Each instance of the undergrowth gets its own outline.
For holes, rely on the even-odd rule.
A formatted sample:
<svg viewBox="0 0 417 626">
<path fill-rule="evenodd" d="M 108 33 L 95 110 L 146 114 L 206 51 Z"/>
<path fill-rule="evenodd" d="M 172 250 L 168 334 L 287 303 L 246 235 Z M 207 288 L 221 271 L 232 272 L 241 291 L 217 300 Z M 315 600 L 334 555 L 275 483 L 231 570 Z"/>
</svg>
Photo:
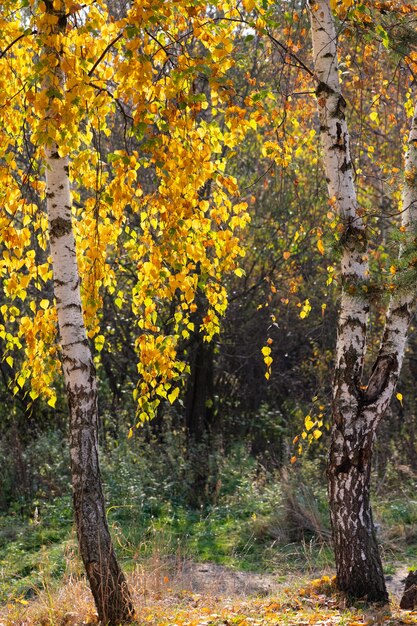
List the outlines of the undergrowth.
<svg viewBox="0 0 417 626">
<path fill-rule="evenodd" d="M 233 451 L 221 467 L 218 492 L 212 504 L 198 510 L 189 509 L 186 502 L 187 477 L 185 464 L 175 463 L 171 448 L 167 459 L 161 455 L 146 456 L 144 445 L 132 446 L 126 442 L 104 452 L 102 461 L 107 498 L 109 523 L 123 568 L 132 574 L 147 569 L 150 562 L 154 572 L 178 571 L 187 562 L 211 562 L 240 571 L 271 573 L 282 580 L 300 571 L 311 576 L 318 572 L 329 571 L 333 566 L 326 496 L 322 477 L 318 476 L 316 466 L 306 459 L 298 470 L 271 475 L 262 470 L 241 447 Z M 32 504 L 23 508 L 11 507 L 11 514 L 0 516 L 0 602 L 24 606 L 34 598 L 54 593 L 64 582 L 82 580 L 83 569 L 78 559 L 75 531 L 73 527 L 70 496 L 69 492 L 50 500 L 38 495 Z M 402 561 L 411 567 L 416 567 L 415 555 L 417 518 L 417 503 L 414 499 L 415 479 L 403 483 L 403 492 L 399 497 L 379 496 L 375 502 L 374 511 L 384 552 L 386 573 L 394 572 L 397 562 Z"/>
</svg>

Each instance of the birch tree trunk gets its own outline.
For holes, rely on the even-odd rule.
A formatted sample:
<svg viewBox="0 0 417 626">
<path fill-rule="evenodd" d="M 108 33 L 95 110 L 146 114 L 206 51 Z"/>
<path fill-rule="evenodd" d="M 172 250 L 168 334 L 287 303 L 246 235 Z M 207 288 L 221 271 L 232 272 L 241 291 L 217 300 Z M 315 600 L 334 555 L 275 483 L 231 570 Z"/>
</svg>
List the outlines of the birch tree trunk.
<svg viewBox="0 0 417 626">
<path fill-rule="evenodd" d="M 310 13 L 315 71 L 318 84 L 316 91 L 324 162 L 329 196 L 337 207 L 343 227 L 341 239 L 342 252 L 341 271 L 342 293 L 341 297 L 333 388 L 333 424 L 328 465 L 329 500 L 338 583 L 339 588 L 355 598 L 365 597 L 369 600 L 386 602 L 388 599 L 370 502 L 370 479 L 373 443 L 377 426 L 390 401 L 397 382 L 403 359 L 407 332 L 415 299 L 415 288 L 407 293 L 396 290 L 388 308 L 385 327 L 379 352 L 367 385 L 362 381 L 369 307 L 367 296 L 369 285 L 366 232 L 358 206 L 352 171 L 348 130 L 345 117 L 346 102 L 342 96 L 337 63 L 337 38 L 329 0 L 310 0 L 308 4 Z M 415 169 L 417 164 L 417 124 L 414 116 L 409 139 L 403 197 L 402 223 L 406 230 L 416 232 L 417 216 L 417 198 Z"/>
<path fill-rule="evenodd" d="M 101 482 L 98 453 L 98 415 L 96 373 L 84 323 L 80 293 L 80 281 L 72 223 L 72 217 L 68 159 L 60 156 L 58 143 L 49 141 L 45 147 L 46 165 L 46 191 L 50 246 L 52 260 L 54 292 L 56 302 L 65 387 L 69 406 L 70 428 L 70 451 L 74 509 L 80 551 L 101 623 L 112 625 L 131 620 L 134 611 L 126 581 L 117 561 L 113 547 L 106 518 L 105 505 Z M 60 52 L 45 45 L 45 54 L 50 58 L 53 54 L 58 62 L 50 70 L 44 81 L 43 88 L 47 93 L 56 90 L 64 91 L 64 75 L 60 65 Z M 65 30 L 65 7 L 62 1 L 58 10 L 56 1 L 45 0 L 46 13 L 58 19 L 46 34 L 55 34 Z M 57 123 L 54 119 L 53 95 L 51 96 L 46 117 L 47 125 Z"/>
</svg>

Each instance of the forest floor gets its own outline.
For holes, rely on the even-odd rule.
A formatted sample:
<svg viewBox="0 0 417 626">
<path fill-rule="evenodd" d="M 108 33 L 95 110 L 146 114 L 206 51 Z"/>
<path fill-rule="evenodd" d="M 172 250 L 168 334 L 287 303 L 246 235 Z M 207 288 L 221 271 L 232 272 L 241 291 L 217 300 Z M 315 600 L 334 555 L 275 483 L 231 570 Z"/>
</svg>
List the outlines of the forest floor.
<svg viewBox="0 0 417 626">
<path fill-rule="evenodd" d="M 129 582 L 133 593 L 137 616 L 135 624 L 154 626 L 307 626 L 373 626 L 378 624 L 388 626 L 402 626 L 408 624 L 417 624 L 417 612 L 400 611 L 398 604 L 407 570 L 402 564 L 386 578 L 391 598 L 390 608 L 358 602 L 353 606 L 348 606 L 345 597 L 336 591 L 332 571 L 316 579 L 308 579 L 300 572 L 283 578 L 274 575 L 237 571 L 221 565 L 210 563 L 196 563 L 188 560 L 180 561 L 173 558 L 147 562 L 129 575 Z M 45 588 L 33 600 L 15 599 L 0 608 L 0 626 L 78 626 L 97 623 L 97 617 L 89 590 L 85 580 L 70 576 L 62 585 L 54 590 Z"/>
<path fill-rule="evenodd" d="M 395 475 L 384 483 L 384 492 L 374 498 L 374 510 L 387 584 L 391 600 L 389 609 L 358 602 L 350 607 L 344 596 L 337 592 L 334 582 L 334 562 L 331 547 L 325 487 L 321 485 L 313 490 L 302 476 L 296 474 L 292 481 L 260 481 L 253 472 L 243 473 L 239 463 L 238 477 L 216 504 L 200 511 L 192 510 L 174 499 L 164 499 L 160 481 L 150 482 L 145 493 L 141 480 L 148 475 L 131 462 L 114 467 L 110 476 L 117 476 L 119 483 L 106 482 L 110 497 L 108 517 L 116 549 L 132 591 L 137 614 L 136 624 L 143 626 L 373 626 L 400 626 L 417 623 L 417 613 L 399 610 L 399 602 L 408 570 L 417 568 L 417 507 L 415 478 L 400 483 Z M 0 626 L 78 626 L 97 623 L 97 615 L 79 558 L 69 496 L 64 495 L 27 508 L 16 507 L 0 517 Z"/>
</svg>

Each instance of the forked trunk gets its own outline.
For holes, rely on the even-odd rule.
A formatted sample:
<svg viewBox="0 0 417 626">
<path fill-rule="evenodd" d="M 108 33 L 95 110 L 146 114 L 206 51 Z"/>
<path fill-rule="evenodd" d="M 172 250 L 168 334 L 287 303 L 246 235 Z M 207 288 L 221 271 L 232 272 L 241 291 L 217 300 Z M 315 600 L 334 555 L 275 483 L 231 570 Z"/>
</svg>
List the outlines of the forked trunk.
<svg viewBox="0 0 417 626">
<path fill-rule="evenodd" d="M 367 385 L 362 382 L 365 355 L 369 305 L 367 295 L 369 288 L 369 275 L 365 225 L 362 219 L 363 211 L 358 210 L 349 145 L 349 134 L 345 117 L 346 102 L 342 96 L 337 63 L 337 36 L 329 0 L 309 0 L 315 72 L 318 86 L 316 91 L 324 162 L 329 196 L 337 207 L 343 229 L 340 241 L 342 250 L 341 273 L 342 291 L 339 318 L 332 406 L 333 422 L 328 469 L 329 495 L 338 587 L 353 597 L 384 602 L 388 600 L 370 503 L 370 479 L 373 442 L 378 424 L 387 409 L 397 382 L 403 359 L 407 332 L 412 315 L 416 293 L 415 287 L 405 290 L 399 285 L 394 290 L 387 313 L 385 327 L 379 351 Z M 417 224 L 417 121 L 415 112 L 409 137 L 402 204 L 402 231 L 411 233 L 415 240 Z M 405 244 L 400 251 L 400 257 L 405 253 Z"/>
<path fill-rule="evenodd" d="M 46 191 L 50 246 L 52 261 L 54 292 L 56 303 L 64 379 L 70 414 L 70 451 L 75 518 L 80 551 L 101 623 L 115 626 L 133 618 L 133 606 L 124 576 L 118 564 L 113 547 L 106 518 L 105 505 L 101 482 L 98 453 L 98 415 L 96 373 L 84 323 L 80 291 L 80 281 L 72 223 L 71 201 L 68 159 L 60 156 L 57 142 L 49 140 L 45 148 L 46 160 Z M 45 46 L 45 54 L 49 57 L 53 54 L 57 60 L 46 77 L 43 86 L 46 92 L 59 90 L 64 91 L 64 76 L 60 66 L 60 54 L 56 49 Z M 60 31 L 65 23 L 65 3 L 46 0 L 46 12 L 53 17 L 51 29 L 53 33 Z M 46 118 L 48 125 L 59 124 L 55 117 L 54 96 L 50 96 Z"/>
</svg>

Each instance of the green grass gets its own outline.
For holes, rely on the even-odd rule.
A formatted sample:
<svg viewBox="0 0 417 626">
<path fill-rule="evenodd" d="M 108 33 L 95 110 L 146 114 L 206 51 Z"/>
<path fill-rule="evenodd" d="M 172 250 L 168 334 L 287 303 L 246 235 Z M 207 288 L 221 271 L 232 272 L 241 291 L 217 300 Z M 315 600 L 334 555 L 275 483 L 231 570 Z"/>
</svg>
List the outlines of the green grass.
<svg viewBox="0 0 417 626">
<path fill-rule="evenodd" d="M 184 504 L 162 499 L 148 501 L 146 497 L 108 506 L 108 518 L 118 553 L 127 572 L 156 553 L 161 558 L 177 557 L 218 563 L 242 570 L 262 572 L 274 572 L 285 568 L 289 572 L 307 564 L 308 569 L 320 568 L 331 560 L 329 549 L 313 539 L 298 543 L 279 544 L 268 532 L 268 520 L 276 517 L 280 498 L 279 486 L 257 484 L 250 473 L 234 485 L 234 494 L 224 494 L 217 505 L 198 511 L 188 509 Z M 0 517 L 0 603 L 12 598 L 29 598 L 39 590 L 57 583 L 73 566 L 76 544 L 69 494 L 41 507 L 38 520 L 24 519 L 17 514 Z M 120 498 L 112 489 L 107 486 L 109 496 Z M 133 474 L 131 478 L 134 483 L 138 478 Z"/>
<path fill-rule="evenodd" d="M 0 516 L 0 602 L 8 601 L 12 597 L 32 597 L 39 589 L 44 587 L 46 578 L 61 579 L 64 573 L 66 560 L 65 555 L 68 541 L 70 537 L 72 524 L 70 519 L 64 517 L 67 508 L 64 501 L 57 505 L 45 510 L 45 517 L 35 523 L 31 520 L 25 520 L 16 515 Z M 57 508 L 62 516 L 58 520 L 56 514 Z"/>
<path fill-rule="evenodd" d="M 159 458 L 149 460 L 120 446 L 116 452 L 109 454 L 104 464 L 109 523 L 119 556 L 125 569 L 130 572 L 139 564 L 156 555 L 160 558 L 192 559 L 196 561 L 210 561 L 240 570 L 288 575 L 301 571 L 312 575 L 333 568 L 332 548 L 316 534 L 308 530 L 311 526 L 329 532 L 325 490 L 312 477 L 309 466 L 305 477 L 297 473 L 289 478 L 259 476 L 253 463 L 241 454 L 228 460 L 221 477 L 223 486 L 214 505 L 198 510 L 192 510 L 186 506 L 180 477 L 170 477 Z M 71 498 L 69 493 L 50 502 L 40 502 L 38 519 L 34 518 L 34 510 L 24 518 L 18 512 L 0 517 L 0 603 L 12 599 L 27 599 L 46 588 L 56 586 L 68 575 L 82 573 L 82 568 L 77 557 L 76 536 L 72 521 Z M 399 560 L 414 568 L 417 540 L 417 502 L 412 499 L 416 485 L 410 484 L 400 498 L 378 498 L 375 503 L 375 519 L 381 525 L 380 534 L 384 548 L 385 572 L 390 574 Z M 288 528 L 294 521 L 294 510 L 298 521 L 305 514 L 305 529 Z"/>
</svg>

